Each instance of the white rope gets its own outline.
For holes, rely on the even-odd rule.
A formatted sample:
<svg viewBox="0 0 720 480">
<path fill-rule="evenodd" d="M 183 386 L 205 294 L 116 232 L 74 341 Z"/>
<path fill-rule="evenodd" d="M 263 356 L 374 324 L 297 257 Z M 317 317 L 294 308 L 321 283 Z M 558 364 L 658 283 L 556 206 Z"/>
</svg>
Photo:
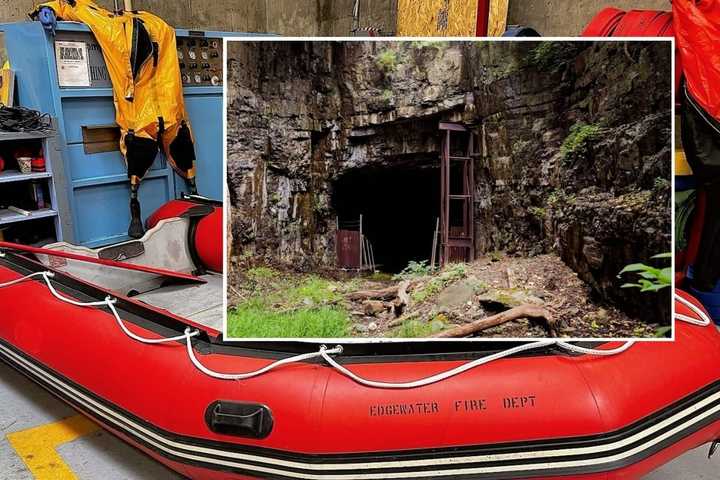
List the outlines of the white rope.
<svg viewBox="0 0 720 480">
<path fill-rule="evenodd" d="M 140 342 L 148 344 L 153 344 L 166 343 L 178 341 L 198 335 L 201 331 L 196 330 L 190 334 L 186 332 L 185 334 L 172 337 L 156 338 L 150 338 L 138 336 L 129 330 L 121 319 L 114 305 L 117 301 L 108 296 L 105 300 L 106 304 L 113 314 L 118 324 L 125 334 L 134 339 Z"/>
<path fill-rule="evenodd" d="M 188 356 L 197 369 L 212 377 L 225 380 L 243 380 L 255 377 L 268 372 L 281 366 L 294 363 L 301 362 L 324 356 L 325 352 L 332 354 L 338 354 L 342 353 L 342 347 L 339 346 L 331 350 L 326 350 L 324 346 L 317 352 L 312 352 L 282 359 L 267 365 L 257 370 L 251 372 L 231 374 L 217 372 L 206 367 L 196 358 L 191 342 L 191 328 L 186 328 L 185 333 L 186 343 Z"/>
<path fill-rule="evenodd" d="M 608 356 L 617 355 L 626 351 L 634 345 L 636 341 L 627 341 L 618 347 L 611 349 L 597 349 L 581 347 L 561 340 L 542 340 L 524 344 L 471 361 L 449 370 L 421 379 L 405 382 L 385 382 L 367 379 L 356 374 L 337 362 L 331 355 L 342 355 L 343 347 L 339 345 L 329 350 L 324 344 L 318 351 L 297 355 L 276 361 L 254 371 L 239 373 L 224 373 L 215 371 L 202 364 L 196 356 L 192 344 L 192 338 L 200 334 L 200 330 L 187 327 L 183 335 L 163 338 L 153 338 L 141 337 L 128 329 L 115 307 L 117 300 L 108 296 L 103 301 L 87 302 L 79 302 L 58 293 L 49 280 L 55 276 L 51 271 L 32 273 L 21 278 L 0 284 L 0 288 L 11 286 L 36 277 L 42 277 L 52 295 L 64 302 L 81 307 L 107 306 L 123 332 L 134 340 L 148 344 L 156 344 L 173 342 L 184 340 L 189 358 L 194 366 L 204 374 L 222 380 L 246 380 L 266 373 L 285 365 L 321 358 L 334 369 L 357 383 L 373 388 L 394 389 L 409 389 L 422 387 L 445 380 L 494 361 L 524 352 L 554 346 L 575 353 L 598 356 Z M 700 319 L 677 313 L 674 315 L 678 319 L 695 325 L 706 326 L 713 322 L 699 307 L 675 293 L 675 300 L 680 302 L 700 317 Z"/>
<path fill-rule="evenodd" d="M 42 277 L 51 294 L 58 299 L 66 303 L 81 307 L 92 307 L 107 306 L 115 318 L 118 324 L 125 334 L 142 343 L 153 344 L 173 342 L 182 340 L 188 337 L 187 333 L 173 337 L 153 338 L 142 337 L 131 332 L 125 325 L 115 307 L 117 300 L 107 296 L 103 301 L 85 302 L 80 302 L 59 293 L 52 284 L 50 279 L 54 278 L 54 273 L 49 271 L 42 271 L 33 273 L 12 281 L 4 283 L 0 283 L 0 288 L 17 284 L 35 277 Z M 190 335 L 190 337 L 198 335 L 201 331 L 197 330 Z"/>
<path fill-rule="evenodd" d="M 2 288 L 17 284 L 23 282 L 32 278 L 37 277 L 49 275 L 51 278 L 54 274 L 51 272 L 35 272 L 20 278 L 10 281 L 4 283 L 0 283 L 0 288 Z"/>
<path fill-rule="evenodd" d="M 516 354 L 525 351 L 550 346 L 556 343 L 553 339 L 545 341 L 539 341 L 522 345 L 475 360 L 466 363 L 450 370 L 433 375 L 425 378 L 403 383 L 394 383 L 375 381 L 363 378 L 349 370 L 335 361 L 330 355 L 332 352 L 328 350 L 324 346 L 319 350 L 324 360 L 338 371 L 356 382 L 369 387 L 391 389 L 407 389 L 421 387 L 447 379 L 479 366 L 486 364 L 495 360 Z"/>
<path fill-rule="evenodd" d="M 675 318 L 682 321 L 696 325 L 703 326 L 707 326 L 712 323 L 712 319 L 707 316 L 703 310 L 691 302 L 675 292 L 675 300 L 678 301 L 687 307 L 700 318 L 695 318 L 679 313 L 675 312 Z"/>
<path fill-rule="evenodd" d="M 613 349 L 595 349 L 582 347 L 561 341 L 556 341 L 555 345 L 566 350 L 576 353 L 588 355 L 601 356 L 610 356 L 619 354 L 631 348 L 635 343 L 635 341 L 626 341 L 620 346 Z"/>
</svg>

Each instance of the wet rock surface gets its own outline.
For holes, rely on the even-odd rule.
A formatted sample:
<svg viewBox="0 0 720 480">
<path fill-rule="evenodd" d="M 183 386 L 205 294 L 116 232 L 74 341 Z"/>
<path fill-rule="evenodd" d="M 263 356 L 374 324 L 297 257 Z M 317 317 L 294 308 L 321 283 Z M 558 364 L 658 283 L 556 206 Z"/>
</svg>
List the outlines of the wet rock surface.
<svg viewBox="0 0 720 480">
<path fill-rule="evenodd" d="M 667 45 L 648 43 L 576 43 L 553 46 L 545 42 L 499 43 L 425 42 L 261 42 L 230 43 L 228 83 L 228 183 L 233 210 L 231 267 L 251 256 L 256 262 L 280 262 L 303 271 L 334 266 L 336 217 L 332 201 L 334 182 L 346 173 L 367 167 L 430 168 L 438 165 L 440 142 L 437 125 L 440 120 L 464 122 L 476 128 L 483 146 L 483 155 L 476 159 L 474 205 L 476 256 L 498 251 L 531 256 L 555 252 L 589 286 L 592 295 L 650 323 L 669 319 L 669 291 L 653 296 L 619 288 L 618 272 L 628 263 L 647 262 L 652 255 L 670 250 L 670 53 Z"/>
</svg>

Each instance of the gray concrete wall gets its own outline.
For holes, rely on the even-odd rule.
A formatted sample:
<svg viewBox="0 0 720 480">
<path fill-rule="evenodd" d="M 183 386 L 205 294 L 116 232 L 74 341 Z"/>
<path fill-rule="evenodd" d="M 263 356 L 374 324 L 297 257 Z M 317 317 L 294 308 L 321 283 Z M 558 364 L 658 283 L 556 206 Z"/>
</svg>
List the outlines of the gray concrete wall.
<svg viewBox="0 0 720 480">
<path fill-rule="evenodd" d="M 332 36 L 349 35 L 352 24 L 352 12 L 353 0 L 134 0 L 134 7 L 156 13 L 174 26 L 210 30 L 265 32 L 299 36 Z M 613 6 L 626 9 L 670 9 L 670 0 L 510 0 L 508 19 L 510 24 L 520 24 L 532 26 L 547 36 L 575 36 L 603 6 Z M 396 0 L 361 0 L 361 26 L 378 26 L 387 32 L 394 32 Z M 0 0 L 0 22 L 23 20 L 38 0 Z M 113 0 L 97 0 L 107 8 L 112 8 Z"/>
<path fill-rule="evenodd" d="M 133 8 L 150 11 L 160 16 L 173 26 L 178 27 L 211 30 L 257 32 L 269 32 L 297 36 L 348 36 L 351 28 L 353 0 L 134 0 Z M 394 31 L 394 20 L 395 0 L 361 0 L 361 26 L 380 26 L 386 31 Z M 25 20 L 28 12 L 37 4 L 42 2 L 38 0 L 0 0 L 0 22 L 18 21 Z M 110 10 L 113 4 L 113 0 L 100 0 L 96 2 Z"/>
<path fill-rule="evenodd" d="M 585 26 L 602 8 L 612 6 L 626 10 L 633 9 L 671 10 L 670 0 L 510 0 L 508 16 L 508 23 L 530 26 L 536 29 L 544 36 L 577 36 Z"/>
</svg>

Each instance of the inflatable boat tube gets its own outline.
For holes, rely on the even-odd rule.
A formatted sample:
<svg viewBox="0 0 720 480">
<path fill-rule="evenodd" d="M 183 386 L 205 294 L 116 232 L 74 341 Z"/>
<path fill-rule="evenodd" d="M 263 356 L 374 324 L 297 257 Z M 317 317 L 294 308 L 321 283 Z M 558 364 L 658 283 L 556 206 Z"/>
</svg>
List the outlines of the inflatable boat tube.
<svg viewBox="0 0 720 480">
<path fill-rule="evenodd" d="M 438 342 L 351 344 L 323 348 L 310 342 L 228 343 L 217 332 L 130 299 L 116 296 L 5 249 L 0 260 L 0 303 L 4 313 L 0 326 L 0 358 L 127 442 L 180 473 L 194 479 L 218 480 L 260 478 L 323 480 L 383 479 L 636 478 L 690 449 L 720 438 L 720 332 L 706 324 L 697 302 L 680 292 L 676 311 L 692 323 L 678 322 L 675 342 L 567 344 L 553 340 L 524 343 L 490 342 Z"/>
<path fill-rule="evenodd" d="M 146 229 L 152 229 L 162 220 L 186 215 L 194 209 L 197 213 L 191 216 L 196 220 L 191 225 L 188 241 L 189 247 L 196 264 L 211 271 L 222 273 L 223 269 L 223 210 L 222 203 L 196 196 L 185 196 L 184 198 L 167 202 L 146 219 Z"/>
<path fill-rule="evenodd" d="M 582 32 L 580 36 L 587 37 L 607 37 L 612 35 L 619 22 L 620 22 L 625 15 L 626 11 L 611 7 L 607 7 L 599 12 L 588 24 Z"/>
</svg>

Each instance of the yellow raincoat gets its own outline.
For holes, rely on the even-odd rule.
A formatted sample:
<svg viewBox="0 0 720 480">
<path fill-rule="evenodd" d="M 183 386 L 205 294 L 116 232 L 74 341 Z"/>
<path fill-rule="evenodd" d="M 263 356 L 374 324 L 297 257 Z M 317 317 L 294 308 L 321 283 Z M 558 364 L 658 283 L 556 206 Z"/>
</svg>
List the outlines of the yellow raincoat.
<svg viewBox="0 0 720 480">
<path fill-rule="evenodd" d="M 170 165 L 183 177 L 192 182 L 195 175 L 195 156 L 192 135 L 184 104 L 180 69 L 177 55 L 174 29 L 157 16 L 143 11 L 127 11 L 116 14 L 102 8 L 89 0 L 54 0 L 37 6 L 30 16 L 34 19 L 43 7 L 50 7 L 59 19 L 82 22 L 90 28 L 101 47 L 113 88 L 117 123 L 121 129 L 120 149 L 125 158 L 131 183 L 136 185 L 151 166 L 159 148 L 163 150 Z"/>
</svg>

